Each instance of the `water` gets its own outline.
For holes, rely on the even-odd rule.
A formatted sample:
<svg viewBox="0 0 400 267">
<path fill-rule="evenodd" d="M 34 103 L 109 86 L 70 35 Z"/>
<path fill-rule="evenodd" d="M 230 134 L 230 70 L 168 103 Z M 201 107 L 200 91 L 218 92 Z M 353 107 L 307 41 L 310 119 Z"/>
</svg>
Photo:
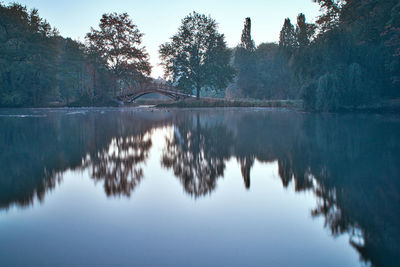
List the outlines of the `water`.
<svg viewBox="0 0 400 267">
<path fill-rule="evenodd" d="M 395 266 L 399 263 L 400 217 L 400 120 L 399 116 L 314 114 L 285 110 L 251 109 L 199 110 L 158 110 L 150 108 L 129 109 L 27 109 L 0 110 L 0 266 L 358 266 L 362 265 Z"/>
</svg>

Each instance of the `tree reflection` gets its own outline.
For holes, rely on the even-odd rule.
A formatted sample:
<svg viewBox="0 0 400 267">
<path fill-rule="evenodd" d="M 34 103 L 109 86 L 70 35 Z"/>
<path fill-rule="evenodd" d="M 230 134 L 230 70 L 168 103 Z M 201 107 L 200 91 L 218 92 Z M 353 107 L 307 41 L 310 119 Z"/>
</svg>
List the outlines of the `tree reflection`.
<svg viewBox="0 0 400 267">
<path fill-rule="evenodd" d="M 196 197 L 207 195 L 213 191 L 216 187 L 216 182 L 219 177 L 223 177 L 225 166 L 225 160 L 229 158 L 229 148 L 232 143 L 232 136 L 223 124 L 209 125 L 207 122 L 201 123 L 199 113 L 197 116 L 189 118 L 175 127 L 173 136 L 166 139 L 166 146 L 163 152 L 162 161 L 162 165 L 167 168 L 172 168 L 176 177 L 178 177 L 187 193 Z"/>
<path fill-rule="evenodd" d="M 250 189 L 250 174 L 251 168 L 252 168 L 254 163 L 255 157 L 251 155 L 252 156 L 248 156 L 241 158 L 239 158 L 239 161 L 242 175 L 246 189 Z"/>
<path fill-rule="evenodd" d="M 20 120 L 0 118 L 0 197 L 0 207 L 4 209 L 13 204 L 25 206 L 31 204 L 35 197 L 40 200 L 62 180 L 62 173 L 68 170 L 88 170 L 94 181 L 103 182 L 107 196 L 130 196 L 143 178 L 143 166 L 148 158 L 152 145 L 151 136 L 154 129 L 161 126 L 174 125 L 173 134 L 167 138 L 160 163 L 167 169 L 172 169 L 186 192 L 196 198 L 211 194 L 216 188 L 218 179 L 224 176 L 226 161 L 234 157 L 239 164 L 245 187 L 250 188 L 251 171 L 255 161 L 262 162 L 277 162 L 283 188 L 293 185 L 295 192 L 312 191 L 317 200 L 317 204 L 310 214 L 315 217 L 322 216 L 333 237 L 347 232 L 351 237 L 350 242 L 359 252 L 363 260 L 378 266 L 390 266 L 399 261 L 400 217 L 398 205 L 400 201 L 400 143 L 398 135 L 400 124 L 399 118 L 356 115 L 320 115 L 291 112 L 255 112 L 204 111 L 176 113 L 171 117 L 169 112 L 159 113 L 145 112 L 141 115 L 116 113 L 69 117 L 65 116 L 43 119 Z"/>
<path fill-rule="evenodd" d="M 149 151 L 152 145 L 151 134 L 140 134 L 136 136 L 113 138 L 110 144 L 107 148 L 86 157 L 83 162 L 82 169 L 89 168 L 91 177 L 97 181 L 104 181 L 104 188 L 107 196 L 122 196 L 120 195 L 130 196 L 131 193 L 143 178 L 143 170 L 139 164 L 144 163 L 148 157 Z"/>
<path fill-rule="evenodd" d="M 146 161 L 151 144 L 149 135 L 152 129 L 172 124 L 171 114 L 165 112 L 159 114 L 141 111 L 113 110 L 79 109 L 75 110 L 22 110 L 4 110 L 0 119 L 0 209 L 6 209 L 14 205 L 25 207 L 33 204 L 35 200 L 43 201 L 47 193 L 56 187 L 63 179 L 64 173 L 68 170 L 81 170 L 85 168 L 90 168 L 90 173 L 94 180 L 100 181 L 104 180 L 104 187 L 107 195 L 129 195 L 143 176 L 143 171 L 139 165 Z M 30 115 L 22 117 L 18 113 Z M 109 149 L 115 149 L 113 154 Z M 8 113 L 14 114 L 8 117 Z"/>
<path fill-rule="evenodd" d="M 332 117 L 328 115 L 306 117 L 300 128 L 302 134 L 286 152 L 286 156 L 278 158 L 279 170 L 283 185 L 287 186 L 293 180 L 296 191 L 312 190 L 318 201 L 316 206 L 311 213 L 314 217 L 322 216 L 333 237 L 346 233 L 350 235 L 350 244 L 357 249 L 363 261 L 371 263 L 375 266 L 392 266 L 399 262 L 400 248 L 397 241 L 400 237 L 400 215 L 398 207 L 400 200 L 400 155 L 400 143 L 396 133 L 400 131 L 400 124 L 398 120 L 390 118 L 339 115 Z"/>
</svg>

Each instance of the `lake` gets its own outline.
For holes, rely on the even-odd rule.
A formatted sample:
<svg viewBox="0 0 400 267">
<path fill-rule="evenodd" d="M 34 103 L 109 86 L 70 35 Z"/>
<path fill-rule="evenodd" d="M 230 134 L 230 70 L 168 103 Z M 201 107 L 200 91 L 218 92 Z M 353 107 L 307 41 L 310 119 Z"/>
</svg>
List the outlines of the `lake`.
<svg viewBox="0 0 400 267">
<path fill-rule="evenodd" d="M 80 108 L 76 109 L 0 109 L 0 266 L 361 266 L 396 266 L 400 261 L 400 117 L 395 115 L 347 114 L 312 114 L 282 109 L 247 109 L 161 110 L 150 108 Z"/>
</svg>

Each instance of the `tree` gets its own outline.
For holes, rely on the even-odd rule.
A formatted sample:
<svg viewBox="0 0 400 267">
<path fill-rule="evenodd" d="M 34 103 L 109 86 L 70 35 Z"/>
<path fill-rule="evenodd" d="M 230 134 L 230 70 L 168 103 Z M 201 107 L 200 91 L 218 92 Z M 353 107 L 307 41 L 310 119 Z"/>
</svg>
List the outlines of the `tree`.
<svg viewBox="0 0 400 267">
<path fill-rule="evenodd" d="M 300 13 L 297 18 L 297 22 L 295 34 L 298 47 L 302 48 L 308 46 L 310 43 L 311 39 L 315 32 L 316 26 L 313 24 L 306 23 L 306 19 L 304 14 Z"/>
<path fill-rule="evenodd" d="M 0 106 L 46 106 L 53 101 L 62 104 L 75 104 L 79 103 L 83 105 L 98 104 L 99 100 L 107 103 L 109 88 L 114 88 L 116 83 L 112 77 L 112 73 L 106 67 L 104 60 L 98 60 L 94 63 L 85 46 L 79 42 L 61 37 L 56 29 L 51 27 L 47 21 L 39 16 L 38 10 L 34 9 L 28 12 L 27 8 L 18 4 L 12 4 L 5 6 L 0 3 Z M 91 75 L 95 69 L 98 75 Z M 85 103 L 83 99 L 90 100 Z"/>
<path fill-rule="evenodd" d="M 285 18 L 284 24 L 280 33 L 279 47 L 289 55 L 291 54 L 296 44 L 295 33 L 294 27 L 291 22 L 289 18 Z"/>
<path fill-rule="evenodd" d="M 257 69 L 256 75 L 257 81 L 257 89 L 258 97 L 261 97 L 269 99 L 289 99 L 298 97 L 295 89 L 291 86 L 293 75 L 287 59 L 282 53 L 277 43 L 262 43 L 257 48 L 255 54 Z"/>
<path fill-rule="evenodd" d="M 244 28 L 242 32 L 241 41 L 239 47 L 243 48 L 249 51 L 253 51 L 255 50 L 255 46 L 254 42 L 251 37 L 251 20 L 248 16 L 248 18 L 246 18 Z"/>
<path fill-rule="evenodd" d="M 241 42 L 238 46 L 235 51 L 235 65 L 237 69 L 238 77 L 237 82 L 242 92 L 243 96 L 248 97 L 257 97 L 257 72 L 255 52 L 256 48 L 254 42 L 251 37 L 251 19 L 246 17 L 245 21 L 243 31 L 242 30 Z"/>
<path fill-rule="evenodd" d="M 113 72 L 119 81 L 120 83 L 120 89 L 133 82 L 142 82 L 151 72 L 151 67 L 149 61 L 149 57 L 145 50 L 145 46 L 141 46 L 142 42 L 143 33 L 141 33 L 136 25 L 132 21 L 127 13 L 120 14 L 114 13 L 109 14 L 104 14 L 99 24 L 100 30 L 95 30 L 91 27 L 91 32 L 87 34 L 86 39 L 89 45 L 90 49 L 95 51 L 107 62 L 108 66 Z"/>
<path fill-rule="evenodd" d="M 316 22 L 320 27 L 321 32 L 325 32 L 338 26 L 340 18 L 340 14 L 342 6 L 344 5 L 346 1 L 344 0 L 312 0 L 317 3 L 321 6 L 321 10 L 325 12 L 320 16 Z"/>
<path fill-rule="evenodd" d="M 40 18 L 36 9 L 32 9 L 29 13 L 25 7 L 15 3 L 8 6 L 3 6 L 0 2 L 0 91 L 0 105 L 9 106 L 20 106 L 25 105 L 38 106 L 43 104 L 45 96 L 54 92 L 55 76 L 53 65 L 56 56 L 55 37 L 56 31 L 51 28 L 47 21 Z"/>
<path fill-rule="evenodd" d="M 159 51 L 166 77 L 172 79 L 179 89 L 191 93 L 195 92 L 199 99 L 201 90 L 206 89 L 213 89 L 217 91 L 224 89 L 233 78 L 234 71 L 230 65 L 230 52 L 226 45 L 224 34 L 217 33 L 217 22 L 210 17 L 194 12 L 187 16 L 182 20 L 182 24 L 179 28 L 177 33 L 171 38 L 171 41 L 161 45 Z"/>
<path fill-rule="evenodd" d="M 386 64 L 388 69 L 391 74 L 390 78 L 393 84 L 398 88 L 400 84 L 400 1 L 397 5 L 392 8 L 391 17 L 390 21 L 389 21 L 384 33 L 382 34 L 385 39 L 385 46 L 389 51 L 389 56 L 387 60 L 388 63 Z"/>
<path fill-rule="evenodd" d="M 58 69 L 57 74 L 57 84 L 60 96 L 66 103 L 68 105 L 71 99 L 79 96 L 78 92 L 81 87 L 81 79 L 79 79 L 84 65 L 84 58 L 83 51 L 80 44 L 70 39 L 64 40 L 59 40 L 60 46 L 59 52 L 60 56 L 57 62 Z"/>
</svg>

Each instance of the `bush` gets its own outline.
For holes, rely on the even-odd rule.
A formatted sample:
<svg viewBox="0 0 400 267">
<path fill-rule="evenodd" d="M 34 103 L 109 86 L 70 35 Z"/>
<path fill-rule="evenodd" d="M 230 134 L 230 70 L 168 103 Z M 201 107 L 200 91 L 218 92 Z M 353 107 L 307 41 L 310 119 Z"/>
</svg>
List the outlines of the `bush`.
<svg viewBox="0 0 400 267">
<path fill-rule="evenodd" d="M 373 98 L 372 92 L 373 90 L 373 85 L 369 83 L 361 66 L 355 62 L 347 66 L 339 65 L 331 72 L 329 72 L 319 77 L 318 80 L 310 82 L 302 88 L 302 97 L 304 101 L 304 108 L 307 110 L 323 112 L 326 111 L 336 111 L 344 109 L 350 109 L 369 104 Z"/>
</svg>

